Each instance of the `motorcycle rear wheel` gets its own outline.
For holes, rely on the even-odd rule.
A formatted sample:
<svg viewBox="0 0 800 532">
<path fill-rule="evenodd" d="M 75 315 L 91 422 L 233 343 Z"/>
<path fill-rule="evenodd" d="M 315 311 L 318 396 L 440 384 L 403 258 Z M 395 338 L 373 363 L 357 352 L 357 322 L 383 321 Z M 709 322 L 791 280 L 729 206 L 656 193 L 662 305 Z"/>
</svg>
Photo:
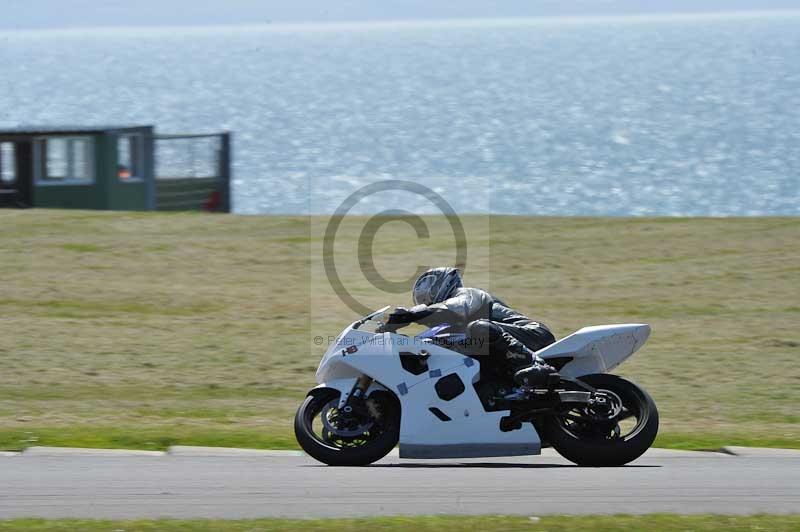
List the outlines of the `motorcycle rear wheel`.
<svg viewBox="0 0 800 532">
<path fill-rule="evenodd" d="M 362 432 L 359 425 L 342 431 L 336 424 L 340 414 L 335 406 L 340 396 L 339 391 L 332 389 L 316 389 L 311 391 L 296 413 L 294 424 L 296 438 L 302 449 L 310 456 L 323 463 L 333 466 L 362 466 L 370 464 L 386 456 L 399 442 L 400 416 L 400 406 L 396 398 L 390 392 L 374 391 L 368 398 L 374 411 L 380 416 L 367 421 Z M 320 420 L 321 415 L 326 417 L 325 421 Z"/>
<path fill-rule="evenodd" d="M 622 466 L 638 458 L 651 446 L 657 435 L 659 422 L 657 407 L 648 393 L 632 382 L 613 374 L 595 374 L 583 376 L 578 379 L 601 391 L 611 392 L 607 395 L 621 402 L 622 412 L 611 420 L 595 420 L 587 409 L 575 409 L 552 416 L 545 423 L 546 438 L 559 454 L 577 465 L 599 467 Z"/>
</svg>

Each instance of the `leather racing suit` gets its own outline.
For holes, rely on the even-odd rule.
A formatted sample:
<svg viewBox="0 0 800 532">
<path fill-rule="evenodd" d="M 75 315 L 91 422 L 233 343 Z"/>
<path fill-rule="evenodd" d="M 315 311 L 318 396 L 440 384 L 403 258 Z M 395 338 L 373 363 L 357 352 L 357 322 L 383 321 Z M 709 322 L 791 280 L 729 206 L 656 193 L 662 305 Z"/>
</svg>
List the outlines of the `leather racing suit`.
<svg viewBox="0 0 800 532">
<path fill-rule="evenodd" d="M 388 320 L 389 325 L 399 325 L 414 322 L 429 326 L 450 323 L 456 331 L 466 333 L 465 351 L 472 356 L 487 356 L 489 364 L 482 362 L 482 367 L 502 376 L 510 377 L 520 370 L 544 362 L 532 353 L 555 342 L 554 336 L 544 324 L 535 321 L 513 309 L 486 291 L 477 288 L 459 287 L 446 301 L 429 305 L 418 305 L 410 309 L 398 309 Z"/>
</svg>

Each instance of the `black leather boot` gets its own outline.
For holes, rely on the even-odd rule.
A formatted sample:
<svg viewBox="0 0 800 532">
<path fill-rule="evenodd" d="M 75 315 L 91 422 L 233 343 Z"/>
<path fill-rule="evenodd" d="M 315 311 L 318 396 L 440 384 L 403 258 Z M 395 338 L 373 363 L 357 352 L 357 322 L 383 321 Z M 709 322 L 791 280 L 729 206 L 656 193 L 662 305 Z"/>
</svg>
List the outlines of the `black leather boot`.
<svg viewBox="0 0 800 532">
<path fill-rule="evenodd" d="M 527 361 L 531 361 L 531 365 L 518 370 L 514 374 L 514 381 L 517 385 L 531 388 L 542 387 L 551 387 L 556 385 L 559 381 L 560 377 L 555 368 L 548 364 L 533 351 L 507 333 L 503 333 L 508 346 L 507 360 L 510 362 L 514 360 L 523 358 Z"/>
<path fill-rule="evenodd" d="M 517 385 L 532 388 L 549 388 L 557 385 L 560 380 L 560 376 L 555 368 L 543 362 L 537 361 L 529 367 L 521 369 L 514 374 L 514 381 Z"/>
</svg>

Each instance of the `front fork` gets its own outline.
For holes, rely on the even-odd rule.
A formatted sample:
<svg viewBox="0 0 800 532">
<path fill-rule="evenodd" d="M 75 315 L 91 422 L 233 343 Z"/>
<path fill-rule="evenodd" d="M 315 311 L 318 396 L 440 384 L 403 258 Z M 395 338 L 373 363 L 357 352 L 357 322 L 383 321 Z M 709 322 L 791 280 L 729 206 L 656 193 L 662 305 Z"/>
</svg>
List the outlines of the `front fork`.
<svg viewBox="0 0 800 532">
<path fill-rule="evenodd" d="M 358 399 L 356 400 L 363 398 L 374 379 L 366 375 L 362 375 L 355 380 L 355 382 L 349 392 L 345 394 L 341 394 L 338 408 L 343 411 L 348 413 L 352 411 L 352 406 L 349 404 L 352 398 Z"/>
</svg>

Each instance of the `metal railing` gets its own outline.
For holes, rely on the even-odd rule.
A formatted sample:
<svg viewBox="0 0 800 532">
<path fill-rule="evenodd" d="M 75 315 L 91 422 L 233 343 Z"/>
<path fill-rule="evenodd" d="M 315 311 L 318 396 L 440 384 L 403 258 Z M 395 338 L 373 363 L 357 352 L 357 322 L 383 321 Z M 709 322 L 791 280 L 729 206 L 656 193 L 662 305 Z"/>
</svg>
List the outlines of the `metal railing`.
<svg viewBox="0 0 800 532">
<path fill-rule="evenodd" d="M 202 210 L 220 212 L 230 212 L 231 150 L 231 134 L 227 132 L 215 134 L 182 134 L 156 135 L 154 139 L 155 161 L 155 210 Z"/>
</svg>

